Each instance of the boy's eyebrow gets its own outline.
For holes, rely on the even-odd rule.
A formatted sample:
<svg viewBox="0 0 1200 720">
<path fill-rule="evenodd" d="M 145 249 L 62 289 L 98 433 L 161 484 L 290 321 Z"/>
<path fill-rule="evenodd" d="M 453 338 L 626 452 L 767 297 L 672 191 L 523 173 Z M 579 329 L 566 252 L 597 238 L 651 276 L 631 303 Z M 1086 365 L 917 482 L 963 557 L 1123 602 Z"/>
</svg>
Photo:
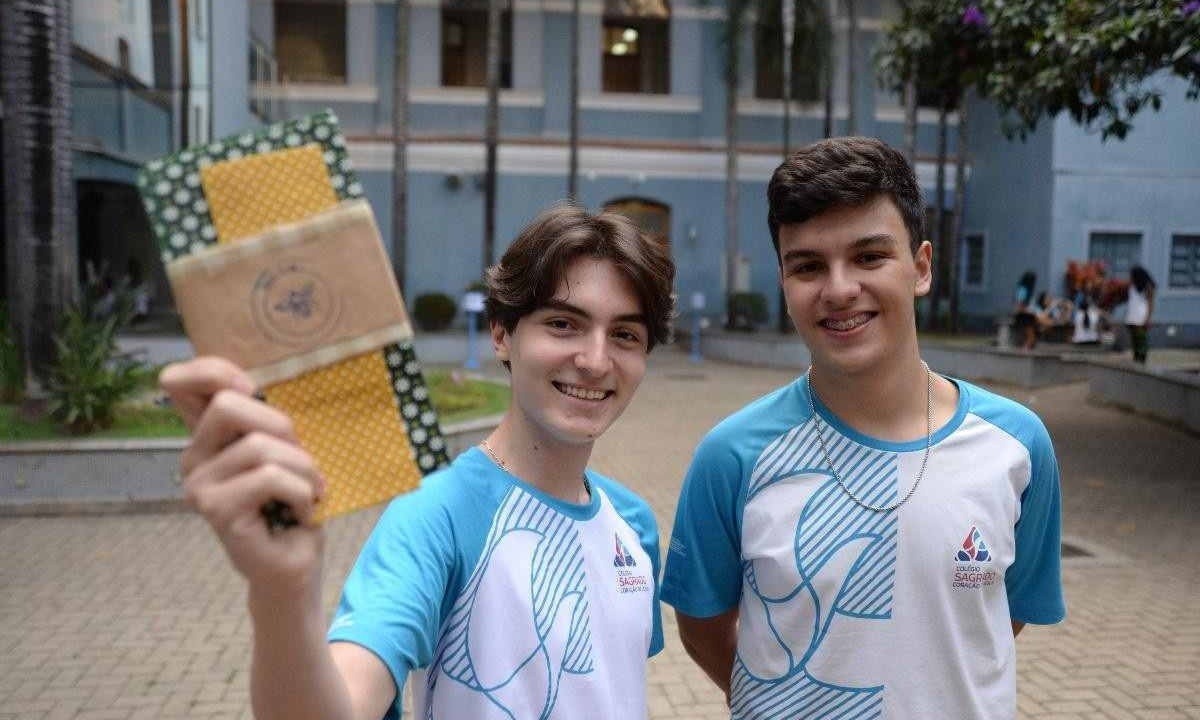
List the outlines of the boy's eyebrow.
<svg viewBox="0 0 1200 720">
<path fill-rule="evenodd" d="M 886 233 L 878 233 L 865 236 L 854 241 L 849 247 L 850 250 L 860 250 L 867 247 L 882 245 L 891 245 L 894 240 L 893 235 Z M 782 259 L 786 261 L 800 258 L 819 257 L 821 254 L 814 250 L 801 248 L 789 250 L 784 254 Z"/>
<path fill-rule="evenodd" d="M 543 309 L 552 309 L 570 313 L 589 319 L 592 317 L 586 310 L 563 300 L 548 299 L 542 306 Z M 618 322 L 637 322 L 645 325 L 648 324 L 645 315 L 641 313 L 631 313 L 618 316 L 614 319 Z"/>
</svg>

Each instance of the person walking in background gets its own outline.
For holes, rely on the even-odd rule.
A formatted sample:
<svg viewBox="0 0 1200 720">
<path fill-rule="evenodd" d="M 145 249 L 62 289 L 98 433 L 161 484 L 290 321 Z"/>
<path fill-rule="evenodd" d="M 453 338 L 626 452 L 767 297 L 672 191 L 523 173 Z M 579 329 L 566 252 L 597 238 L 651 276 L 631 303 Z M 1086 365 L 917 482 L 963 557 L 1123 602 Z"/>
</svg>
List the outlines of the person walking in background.
<svg viewBox="0 0 1200 720">
<path fill-rule="evenodd" d="M 1034 349 L 1037 341 L 1038 329 L 1037 315 L 1033 306 L 1036 275 L 1032 270 L 1027 270 L 1020 278 L 1015 289 L 1014 301 L 1013 328 L 1020 340 L 1020 348 L 1026 350 Z"/>
<path fill-rule="evenodd" d="M 1130 285 L 1128 290 L 1125 322 L 1129 332 L 1135 362 L 1146 364 L 1148 349 L 1148 332 L 1153 309 L 1156 284 L 1146 269 L 1138 264 L 1130 269 Z"/>
</svg>

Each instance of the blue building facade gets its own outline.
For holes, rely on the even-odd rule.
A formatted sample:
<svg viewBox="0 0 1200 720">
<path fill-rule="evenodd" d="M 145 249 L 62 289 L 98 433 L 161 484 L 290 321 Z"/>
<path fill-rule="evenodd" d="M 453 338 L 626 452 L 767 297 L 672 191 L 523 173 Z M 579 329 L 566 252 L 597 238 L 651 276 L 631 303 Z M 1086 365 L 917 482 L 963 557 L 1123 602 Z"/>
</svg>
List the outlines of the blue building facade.
<svg viewBox="0 0 1200 720">
<path fill-rule="evenodd" d="M 1200 263 L 1197 235 L 1200 189 L 1200 145 L 1187 126 L 1196 109 L 1173 84 L 1162 113 L 1140 118 L 1128 141 L 1104 143 L 1062 120 L 1048 121 L 1027 142 L 1009 142 L 1000 135 L 995 111 L 985 105 L 973 108 L 969 140 L 971 169 L 962 253 L 962 306 L 972 324 L 984 325 L 1010 309 L 1012 283 L 1029 266 L 1056 292 L 1066 260 L 1094 253 L 1129 256 L 1129 234 L 1140 234 L 1135 256 L 1157 277 L 1162 293 L 1157 319 L 1173 324 L 1177 340 L 1200 334 L 1200 287 L 1168 285 L 1171 277 L 1183 283 L 1183 261 Z M 143 77 L 145 87 L 169 86 L 168 102 L 129 106 L 125 126 L 158 128 L 166 106 L 170 130 L 125 130 L 112 120 L 113 98 L 76 93 L 77 127 L 85 127 L 129 162 L 105 168 L 112 183 L 129 183 L 134 164 L 182 143 L 226 135 L 257 123 L 332 108 L 340 118 L 353 160 L 389 245 L 391 240 L 393 70 L 395 10 L 392 0 L 192 0 L 110 0 L 114 7 L 144 6 L 146 18 L 167 17 L 144 34 L 154 49 L 169 41 L 176 75 L 169 82 Z M 691 0 L 583 0 L 579 29 L 581 152 L 577 199 L 591 208 L 617 208 L 669 241 L 678 265 L 678 296 L 706 295 L 706 314 L 720 318 L 726 286 L 724 14 L 720 4 Z M 477 0 L 411 0 L 409 193 L 406 298 L 437 291 L 457 296 L 482 273 L 485 94 L 483 81 L 486 4 Z M 495 257 L 533 214 L 567 194 L 571 4 L 566 0 L 513 0 L 503 17 L 501 114 Z M 765 184 L 784 153 L 780 55 L 767 24 L 751 18 L 742 34 L 738 99 L 738 287 L 766 294 L 774 315 L 777 274 L 765 218 Z M 876 87 L 871 56 L 886 21 L 898 14 L 895 1 L 860 2 L 855 87 L 847 89 L 847 20 L 840 2 L 834 7 L 833 133 L 873 135 L 900 146 L 905 125 L 899 98 Z M 790 132 L 793 148 L 822 137 L 825 117 L 820 91 L 823 70 L 799 51 Z M 933 202 L 936 114 L 922 109 L 918 129 L 918 171 L 928 201 Z M 179 91 L 182 35 L 188 35 L 190 90 Z M 98 177 L 97 162 L 80 150 L 76 174 Z"/>
<path fill-rule="evenodd" d="M 1158 286 L 1151 340 L 1157 344 L 1200 345 L 1200 174 L 1200 135 L 1194 130 L 1200 106 L 1186 99 L 1186 82 L 1165 75 L 1151 81 L 1165 93 L 1162 110 L 1136 116 L 1133 131 L 1122 141 L 1102 141 L 1097 133 L 1085 132 L 1065 117 L 1045 121 L 1026 141 L 1004 139 L 996 111 L 983 103 L 973 109 L 969 145 L 972 175 L 964 220 L 964 252 L 980 258 L 973 273 L 964 272 L 963 307 L 968 314 L 984 315 L 1010 305 L 1016 279 L 1027 268 L 1039 273 L 1039 286 L 1061 296 L 1063 275 L 1069 260 L 1104 259 L 1113 275 L 1127 278 L 1130 265 L 1140 264 L 1150 272 Z"/>
</svg>

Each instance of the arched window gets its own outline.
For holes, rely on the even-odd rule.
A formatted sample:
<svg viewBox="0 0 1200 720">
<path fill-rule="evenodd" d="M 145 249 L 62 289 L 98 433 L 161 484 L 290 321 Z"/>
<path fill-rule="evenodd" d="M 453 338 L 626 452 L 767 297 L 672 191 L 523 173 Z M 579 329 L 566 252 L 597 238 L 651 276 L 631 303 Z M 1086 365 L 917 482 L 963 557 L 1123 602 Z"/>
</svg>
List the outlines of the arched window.
<svg viewBox="0 0 1200 720">
<path fill-rule="evenodd" d="M 488 3 L 484 0 L 451 0 L 443 4 L 441 23 L 441 84 L 445 87 L 486 87 L 487 35 Z M 502 10 L 500 28 L 500 88 L 512 88 L 512 17 L 511 4 L 506 2 Z"/>
<path fill-rule="evenodd" d="M 666 0 L 605 0 L 602 43 L 602 87 L 605 92 L 649 93 L 665 94 L 670 92 L 670 10 Z"/>
<path fill-rule="evenodd" d="M 604 206 L 604 211 L 617 213 L 630 219 L 646 234 L 668 245 L 670 244 L 671 226 L 671 211 L 669 206 L 651 199 L 638 197 L 624 197 L 610 200 Z"/>
</svg>

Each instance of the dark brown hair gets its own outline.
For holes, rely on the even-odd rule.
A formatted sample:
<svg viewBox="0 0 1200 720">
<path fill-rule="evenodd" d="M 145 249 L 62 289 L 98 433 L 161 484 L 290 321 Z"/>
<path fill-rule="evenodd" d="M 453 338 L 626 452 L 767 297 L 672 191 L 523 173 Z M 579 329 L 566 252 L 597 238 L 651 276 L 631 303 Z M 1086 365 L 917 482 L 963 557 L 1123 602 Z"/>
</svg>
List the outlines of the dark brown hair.
<svg viewBox="0 0 1200 720">
<path fill-rule="evenodd" d="M 899 212 L 910 237 L 910 246 L 914 254 L 925 238 L 925 210 L 918 181 L 912 168 L 901 153 L 878 139 L 863 137 L 842 137 L 823 140 L 807 146 L 790 155 L 774 172 L 768 186 L 768 224 L 777 257 L 779 253 L 779 230 L 782 225 L 802 223 L 835 207 L 864 205 L 882 195 L 890 198 Z"/>
<path fill-rule="evenodd" d="M 513 332 L 519 320 L 542 307 L 557 293 L 570 263 L 582 256 L 608 260 L 630 281 L 646 321 L 648 332 L 648 349 L 669 341 L 674 310 L 673 286 L 675 267 L 666 244 L 644 235 L 627 217 L 613 213 L 592 214 L 574 204 L 565 202 L 545 210 L 523 229 L 497 264 L 489 268 L 484 276 L 487 289 L 486 311 L 490 322 L 499 323 L 509 332 Z"/>
</svg>

